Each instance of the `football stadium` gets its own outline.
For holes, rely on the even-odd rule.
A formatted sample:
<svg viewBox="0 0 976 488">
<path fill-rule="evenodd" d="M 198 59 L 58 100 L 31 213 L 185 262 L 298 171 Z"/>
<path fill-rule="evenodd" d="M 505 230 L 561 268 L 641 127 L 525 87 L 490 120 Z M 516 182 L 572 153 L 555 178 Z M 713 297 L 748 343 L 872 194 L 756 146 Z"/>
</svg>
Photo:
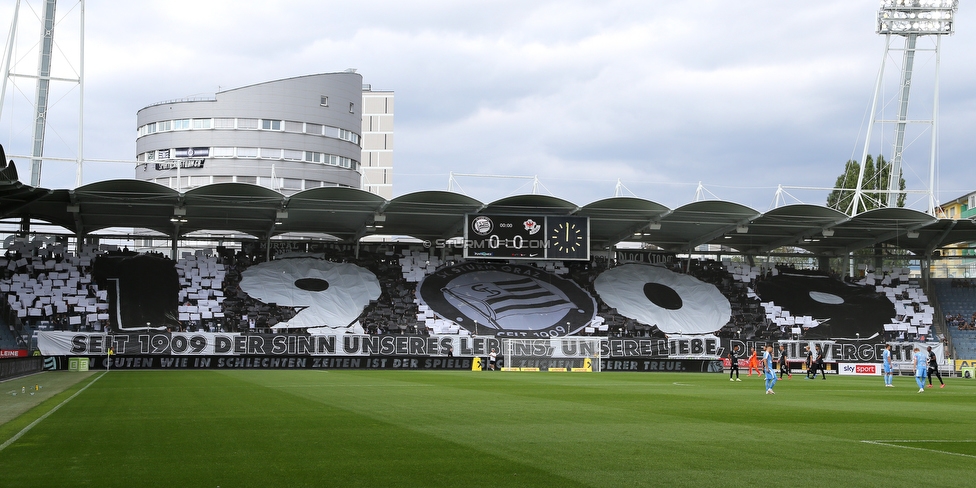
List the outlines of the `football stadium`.
<svg viewBox="0 0 976 488">
<path fill-rule="evenodd" d="M 897 176 L 889 189 L 837 188 L 843 202 L 835 205 L 785 204 L 762 211 L 733 201 L 701 199 L 674 208 L 646 198 L 619 195 L 586 203 L 534 193 L 483 201 L 455 191 L 424 190 L 393 197 L 372 190 L 364 177 L 386 153 L 369 145 L 383 138 L 384 117 L 392 117 L 392 93 L 368 89 L 354 70 L 283 79 L 219 92 L 213 98 L 154 103 L 138 112 L 137 178 L 110 179 L 59 190 L 38 185 L 41 156 L 33 159 L 31 184 L 0 145 L 0 410 L 0 478 L 3 486 L 451 486 L 866 486 L 972 486 L 976 450 L 976 280 L 971 278 L 976 192 L 949 204 L 917 210 L 897 204 Z M 950 34 L 957 0 L 884 0 L 878 15 L 878 33 L 914 46 L 916 37 Z"/>
<path fill-rule="evenodd" d="M 744 233 L 739 216 L 755 211 L 727 202 L 698 202 L 673 210 L 639 199 L 615 199 L 582 206 L 534 194 L 486 204 L 435 191 L 382 202 L 357 189 L 270 198 L 270 192 L 232 183 L 184 193 L 119 179 L 74 190 L 36 190 L 9 178 L 3 188 L 7 215 L 62 223 L 82 235 L 105 224 L 165 229 L 180 198 L 188 221 L 211 229 L 221 213 L 233 229 L 274 229 L 276 220 L 340 235 L 381 222 L 416 241 L 368 243 L 250 240 L 168 256 L 65 235 L 9 237 L 3 265 L 3 338 L 0 467 L 11 486 L 109 485 L 294 486 L 489 486 L 655 486 L 748 485 L 766 477 L 797 485 L 827 476 L 833 485 L 909 485 L 933 474 L 947 487 L 969 484 L 976 450 L 971 362 L 973 341 L 968 315 L 976 306 L 970 279 L 913 276 L 911 269 L 849 254 L 850 276 L 822 268 L 720 255 L 682 251 L 679 242 L 735 241 L 741 248 L 770 249 L 833 221 L 833 235 L 808 246 L 826 255 L 857 242 L 924 247 L 972 238 L 972 222 L 939 219 L 908 209 L 881 209 L 850 218 L 820 206 L 791 206 L 752 216 Z M 658 249 L 593 251 L 649 222 L 666 232 L 648 232 Z M 916 384 L 914 351 L 931 349 L 937 363 L 933 387 Z M 749 355 L 770 346 L 771 377 L 784 376 L 773 388 Z M 913 239 L 897 234 L 908 219 L 918 221 Z M 895 377 L 883 378 L 886 353 Z M 330 221 L 321 209 L 343 209 Z M 462 235 L 439 246 L 436 236 Z M 822 351 L 808 364 L 807 351 Z"/>
</svg>

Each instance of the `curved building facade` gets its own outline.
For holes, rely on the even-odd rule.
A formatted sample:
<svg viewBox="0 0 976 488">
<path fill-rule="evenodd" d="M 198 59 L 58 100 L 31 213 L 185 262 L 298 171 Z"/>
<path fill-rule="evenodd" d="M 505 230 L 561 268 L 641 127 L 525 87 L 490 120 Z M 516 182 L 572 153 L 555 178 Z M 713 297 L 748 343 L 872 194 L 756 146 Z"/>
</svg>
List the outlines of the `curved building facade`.
<svg viewBox="0 0 976 488">
<path fill-rule="evenodd" d="M 324 186 L 362 187 L 362 75 L 349 71 L 304 76 L 272 81 L 219 92 L 211 99 L 191 99 L 156 103 L 137 112 L 136 179 L 151 181 L 182 191 L 209 184 L 232 182 L 256 184 L 290 195 L 302 190 Z"/>
</svg>

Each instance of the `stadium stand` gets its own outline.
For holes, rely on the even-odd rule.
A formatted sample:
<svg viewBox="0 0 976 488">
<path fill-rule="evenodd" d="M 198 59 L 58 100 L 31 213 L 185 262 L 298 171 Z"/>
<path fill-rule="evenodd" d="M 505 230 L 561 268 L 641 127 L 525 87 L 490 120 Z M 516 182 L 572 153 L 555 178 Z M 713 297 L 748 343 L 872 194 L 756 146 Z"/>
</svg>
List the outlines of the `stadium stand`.
<svg viewBox="0 0 976 488">
<path fill-rule="evenodd" d="M 953 357 L 964 359 L 976 358 L 976 303 L 976 284 L 972 279 L 933 279 L 935 292 L 948 333 L 950 346 L 954 349 Z"/>
<path fill-rule="evenodd" d="M 3 273 L 0 289 L 4 299 L 1 312 L 7 323 L 0 325 L 0 341 L 9 346 L 25 347 L 35 330 L 99 331 L 108 329 L 108 295 L 92 279 L 92 266 L 99 256 L 130 256 L 136 254 L 110 245 L 87 245 L 78 253 L 71 252 L 57 239 L 15 239 L 0 262 Z M 245 269 L 263 261 L 263 256 L 223 248 L 185 253 L 174 263 L 179 279 L 178 329 L 189 331 L 274 333 L 274 325 L 288 321 L 297 313 L 294 308 L 258 301 L 244 293 L 239 286 Z M 467 335 L 469 331 L 417 302 L 417 285 L 425 276 L 463 261 L 460 255 L 435 256 L 419 245 L 382 244 L 363 246 L 357 254 L 347 247 L 327 248 L 313 256 L 338 263 L 352 263 L 370 270 L 380 280 L 381 294 L 364 309 L 358 320 L 366 334 Z M 756 291 L 757 284 L 791 268 L 763 264 L 755 267 L 743 262 L 679 259 L 665 265 L 672 271 L 687 274 L 717 287 L 731 304 L 731 318 L 715 335 L 749 341 L 768 341 L 801 337 L 816 321 L 812 316 L 795 316 L 776 303 L 761 301 Z M 519 262 L 571 280 L 589 293 L 597 302 L 597 317 L 579 333 L 592 336 L 665 338 L 664 334 L 654 325 L 623 316 L 601 300 L 594 289 L 594 281 L 601 273 L 620 264 L 611 259 L 595 257 L 589 261 L 545 262 Z M 934 309 L 918 286 L 907 279 L 907 270 L 888 269 L 876 274 L 867 269 L 858 284 L 874 287 L 894 304 L 896 310 L 887 339 L 911 339 L 929 334 Z M 969 301 L 950 310 L 958 314 L 976 311 L 973 289 L 947 283 L 937 288 L 951 291 L 945 303 L 956 304 L 955 294 L 970 296 Z M 953 341 L 959 346 L 976 344 L 976 331 L 966 331 L 966 326 L 952 325 Z"/>
</svg>

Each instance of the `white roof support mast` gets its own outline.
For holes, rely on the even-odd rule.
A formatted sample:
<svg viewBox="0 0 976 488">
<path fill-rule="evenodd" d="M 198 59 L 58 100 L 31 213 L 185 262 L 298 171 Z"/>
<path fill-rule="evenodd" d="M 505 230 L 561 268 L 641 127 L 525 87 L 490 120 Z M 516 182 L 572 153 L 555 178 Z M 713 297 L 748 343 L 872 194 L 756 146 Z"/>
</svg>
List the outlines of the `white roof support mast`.
<svg viewBox="0 0 976 488">
<path fill-rule="evenodd" d="M 79 26 L 78 63 L 76 71 L 77 77 L 60 77 L 52 75 L 53 59 L 56 52 L 63 53 L 57 46 L 54 36 L 55 27 L 59 24 L 56 14 L 57 0 L 42 0 L 43 6 L 41 19 L 40 41 L 35 45 L 38 51 L 36 74 L 32 75 L 18 72 L 16 63 L 23 58 L 13 59 L 17 37 L 21 0 L 17 0 L 4 53 L 2 90 L 0 88 L 0 114 L 3 110 L 8 80 L 16 78 L 35 79 L 30 162 L 31 160 L 31 186 L 38 187 L 41 183 L 41 173 L 44 156 L 45 136 L 49 119 L 48 111 L 51 94 L 51 81 L 78 84 L 78 142 L 76 160 L 76 186 L 82 186 L 84 128 L 84 19 L 85 4 L 84 0 L 77 0 Z M 64 158 L 51 158 L 61 160 Z"/>
<path fill-rule="evenodd" d="M 937 161 L 939 98 L 939 79 L 941 36 L 953 34 L 955 16 L 958 6 L 958 0 L 882 0 L 877 23 L 877 33 L 886 35 L 885 50 L 872 103 L 870 120 L 860 165 L 857 186 L 848 212 L 852 217 L 865 209 L 865 193 L 887 193 L 887 199 L 877 203 L 882 206 L 895 207 L 900 193 L 905 193 L 900 187 L 905 146 L 906 129 L 910 123 L 925 123 L 930 125 L 931 146 L 929 153 L 929 162 L 927 198 L 928 214 L 935 215 L 935 168 Z M 910 120 L 908 114 L 916 52 L 922 50 L 916 46 L 920 36 L 936 36 L 934 51 L 934 80 L 933 107 L 931 120 Z M 864 175 L 874 125 L 879 122 L 892 122 L 896 126 L 892 152 L 889 161 L 889 176 L 886 189 L 864 189 Z M 902 36 L 905 40 L 903 50 L 896 119 L 890 120 L 879 120 L 878 100 L 882 90 L 884 69 L 892 44 L 892 36 Z M 882 168 L 875 168 L 880 172 Z"/>
</svg>

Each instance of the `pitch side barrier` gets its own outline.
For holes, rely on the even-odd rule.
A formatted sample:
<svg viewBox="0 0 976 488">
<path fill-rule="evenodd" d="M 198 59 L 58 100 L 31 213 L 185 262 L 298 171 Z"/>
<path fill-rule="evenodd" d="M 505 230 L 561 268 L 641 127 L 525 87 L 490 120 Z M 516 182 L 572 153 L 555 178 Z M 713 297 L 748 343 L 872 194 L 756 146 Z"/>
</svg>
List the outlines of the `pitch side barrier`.
<svg viewBox="0 0 976 488">
<path fill-rule="evenodd" d="M 35 357 L 0 359 L 0 381 L 39 372 L 44 369 L 44 358 L 35 355 Z"/>
<path fill-rule="evenodd" d="M 158 355 L 94 356 L 87 356 L 90 369 L 129 370 L 169 370 L 214 369 L 236 370 L 255 369 L 350 369 L 401 370 L 471 370 L 476 358 L 471 357 L 388 356 L 245 356 L 162 356 Z M 53 369 L 67 369 L 69 360 L 76 356 L 59 356 L 54 358 Z"/>
<path fill-rule="evenodd" d="M 184 370 L 199 369 L 237 370 L 256 369 L 283 369 L 288 370 L 310 369 L 406 370 L 445 370 L 469 371 L 475 369 L 475 365 L 485 365 L 483 358 L 477 357 L 375 356 L 368 357 L 328 356 L 317 357 L 301 356 L 203 356 L 181 357 L 150 355 L 131 355 L 127 356 L 86 356 L 90 370 Z M 599 367 L 604 371 L 631 372 L 690 372 L 723 373 L 723 365 L 721 360 L 695 359 L 628 358 L 624 359 L 602 359 Z M 525 371 L 566 371 L 577 370 L 583 365 L 580 361 L 571 359 L 540 359 L 529 361 L 521 361 L 517 367 Z M 49 359 L 48 368 L 64 370 L 68 368 L 69 359 L 79 356 L 59 356 Z M 507 368 L 505 358 L 499 358 L 498 369 Z"/>
</svg>

